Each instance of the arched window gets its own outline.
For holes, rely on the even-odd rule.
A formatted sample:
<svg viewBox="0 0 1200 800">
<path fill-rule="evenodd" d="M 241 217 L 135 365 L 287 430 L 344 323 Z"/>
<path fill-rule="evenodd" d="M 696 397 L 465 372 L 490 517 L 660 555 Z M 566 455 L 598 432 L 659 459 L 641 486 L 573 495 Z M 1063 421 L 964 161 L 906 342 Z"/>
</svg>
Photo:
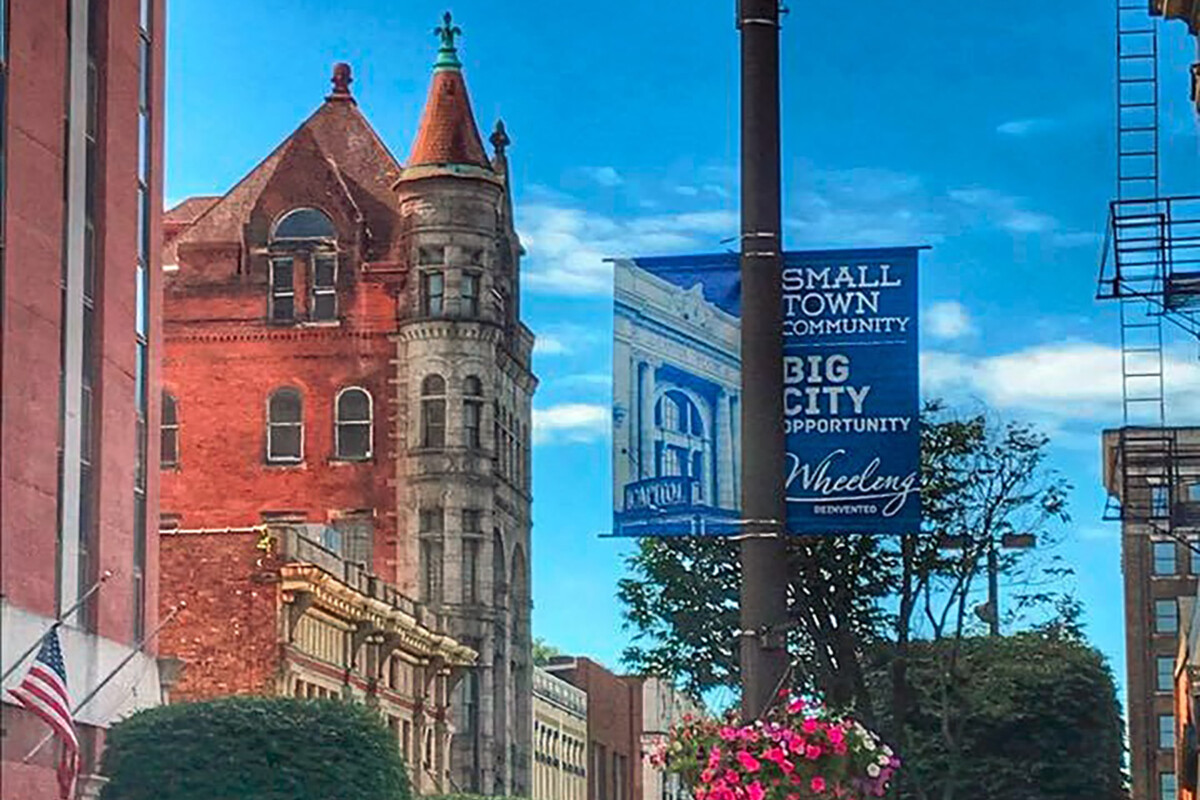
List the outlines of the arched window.
<svg viewBox="0 0 1200 800">
<path fill-rule="evenodd" d="M 179 429 L 177 411 L 177 404 L 175 398 L 167 392 L 162 392 L 162 403 L 160 433 L 160 467 L 165 468 L 177 467 L 179 457 L 178 448 L 179 444 L 178 437 Z"/>
<path fill-rule="evenodd" d="M 430 374 L 423 379 L 421 386 L 421 443 L 423 447 L 445 447 L 446 413 L 446 384 L 444 378 L 437 374 Z"/>
<path fill-rule="evenodd" d="M 285 240 L 298 240 L 331 239 L 336 238 L 336 230 L 328 215 L 318 209 L 312 208 L 298 208 L 286 213 L 277 221 L 271 238 L 276 241 Z"/>
<path fill-rule="evenodd" d="M 338 392 L 335 411 L 336 419 L 334 432 L 336 457 L 349 460 L 371 458 L 371 427 L 374 417 L 371 396 L 366 389 L 352 387 Z"/>
<path fill-rule="evenodd" d="M 464 443 L 466 447 L 477 449 L 482 446 L 481 431 L 482 420 L 483 398 L 482 382 L 475 376 L 468 376 L 464 382 L 463 398 L 464 426 Z"/>
<path fill-rule="evenodd" d="M 660 477 L 687 477 L 692 479 L 696 500 L 702 500 L 709 490 L 707 486 L 706 465 L 710 456 L 711 444 L 705 433 L 705 426 L 700 409 L 689 395 L 676 389 L 667 390 L 655 404 L 655 416 L 656 474 Z"/>
<path fill-rule="evenodd" d="M 272 393 L 268 402 L 268 425 L 267 460 L 271 463 L 293 463 L 301 461 L 303 457 L 303 428 L 302 399 L 299 392 L 292 388 L 281 388 Z"/>
<path fill-rule="evenodd" d="M 277 221 L 271 235 L 271 320 L 284 322 L 293 320 L 296 313 L 295 282 L 295 269 L 307 269 L 309 294 L 307 300 L 308 319 L 315 321 L 329 321 L 337 319 L 337 269 L 336 230 L 330 218 L 322 211 L 312 208 L 298 208 L 287 213 Z"/>
</svg>

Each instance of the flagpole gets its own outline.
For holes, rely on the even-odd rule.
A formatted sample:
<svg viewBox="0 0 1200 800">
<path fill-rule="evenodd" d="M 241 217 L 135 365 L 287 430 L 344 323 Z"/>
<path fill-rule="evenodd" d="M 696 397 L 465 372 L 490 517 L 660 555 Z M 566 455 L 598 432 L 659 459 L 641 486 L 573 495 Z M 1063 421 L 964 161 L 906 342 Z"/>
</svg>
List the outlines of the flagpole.
<svg viewBox="0 0 1200 800">
<path fill-rule="evenodd" d="M 72 709 L 71 714 L 72 719 L 138 654 L 151 639 L 177 615 L 179 611 L 186 607 L 186 601 L 181 600 L 160 623 L 137 643 L 132 651 L 95 687 Z M 21 763 L 28 763 L 55 735 L 53 731 L 45 736 L 23 759 Z"/>
<path fill-rule="evenodd" d="M 7 680 L 29 656 L 37 650 L 48 635 L 58 629 L 65 620 L 87 601 L 114 574 L 111 570 L 106 570 L 86 593 L 79 598 L 75 603 L 66 610 L 60 613 L 50 627 L 44 632 L 37 639 L 11 666 L 0 675 L 0 684 Z"/>
</svg>

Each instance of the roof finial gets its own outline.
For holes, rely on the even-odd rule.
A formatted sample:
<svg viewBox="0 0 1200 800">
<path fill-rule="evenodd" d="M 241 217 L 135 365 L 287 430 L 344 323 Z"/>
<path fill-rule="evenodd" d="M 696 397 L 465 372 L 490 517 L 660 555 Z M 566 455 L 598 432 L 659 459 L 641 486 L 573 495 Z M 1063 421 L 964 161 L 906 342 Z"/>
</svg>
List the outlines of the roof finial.
<svg viewBox="0 0 1200 800">
<path fill-rule="evenodd" d="M 438 51 L 438 57 L 435 63 L 435 69 L 445 68 L 454 69 L 461 67 L 461 63 L 458 59 L 455 44 L 455 37 L 462 35 L 462 30 L 457 26 L 453 25 L 451 12 L 447 11 L 443 18 L 444 24 L 434 29 L 434 34 L 440 38 L 441 45 Z"/>
<path fill-rule="evenodd" d="M 344 62 L 340 62 L 334 65 L 333 75 L 331 79 L 333 86 L 333 90 L 327 97 L 328 101 L 337 99 L 344 100 L 352 99 L 349 86 L 353 81 L 350 64 Z"/>
<path fill-rule="evenodd" d="M 498 118 L 493 132 L 490 137 L 490 141 L 493 145 L 497 155 L 503 155 L 506 148 L 511 142 L 506 130 L 503 120 Z"/>
</svg>

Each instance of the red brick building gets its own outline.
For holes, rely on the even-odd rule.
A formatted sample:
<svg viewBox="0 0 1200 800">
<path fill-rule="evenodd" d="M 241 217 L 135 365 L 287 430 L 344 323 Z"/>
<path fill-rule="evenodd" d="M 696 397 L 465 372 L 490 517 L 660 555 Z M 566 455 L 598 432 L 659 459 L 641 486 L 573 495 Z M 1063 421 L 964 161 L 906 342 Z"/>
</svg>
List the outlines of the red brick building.
<svg viewBox="0 0 1200 800">
<path fill-rule="evenodd" d="M 616 675 L 589 658 L 554 658 L 544 669 L 587 693 L 588 760 L 586 769 L 588 782 L 587 800 L 641 800 L 643 768 L 642 749 L 643 719 L 643 680 L 636 677 Z"/>
<path fill-rule="evenodd" d="M 377 709 L 392 730 L 418 792 L 447 791 L 452 721 L 448 714 L 450 691 L 476 656 L 444 633 L 448 620 L 404 596 L 358 564 L 344 560 L 293 528 L 261 528 L 227 530 L 173 530 L 161 538 L 162 573 L 173 578 L 163 586 L 163 605 L 188 601 L 162 637 L 161 650 L 186 664 L 172 697 L 195 701 L 234 693 L 299 697 L 338 697 L 362 701 Z"/>
<path fill-rule="evenodd" d="M 164 1 L 153 0 L 0 0 L 0 403 L 0 664 L 7 673 L 0 710 L 0 799 L 55 797 L 56 743 L 25 759 L 49 729 L 10 701 L 7 691 L 26 671 L 16 660 L 108 570 L 114 574 L 80 611 L 69 616 L 60 632 L 70 692 L 78 704 L 157 626 L 157 539 L 146 534 L 157 529 L 158 457 L 145 438 L 160 422 L 156 386 L 160 351 L 159 248 L 161 222 Z M 93 771 L 104 728 L 116 717 L 160 700 L 160 679 L 153 642 L 78 712 L 85 772 Z"/>
<path fill-rule="evenodd" d="M 350 67 L 338 64 L 325 102 L 240 182 L 220 197 L 193 197 L 166 213 L 164 248 L 163 512 L 167 525 L 192 530 L 265 525 L 299 531 L 444 616 L 452 637 L 479 655 L 454 694 L 451 769 L 455 786 L 467 792 L 526 795 L 531 763 L 532 685 L 528 562 L 530 522 L 529 459 L 532 336 L 519 317 L 519 243 L 513 225 L 505 131 L 498 122 L 489 158 L 475 123 L 455 45 L 458 29 L 446 18 L 426 106 L 405 165 L 399 162 L 362 115 L 352 94 Z M 162 577 L 168 593 L 180 597 L 191 579 L 168 568 Z"/>
</svg>

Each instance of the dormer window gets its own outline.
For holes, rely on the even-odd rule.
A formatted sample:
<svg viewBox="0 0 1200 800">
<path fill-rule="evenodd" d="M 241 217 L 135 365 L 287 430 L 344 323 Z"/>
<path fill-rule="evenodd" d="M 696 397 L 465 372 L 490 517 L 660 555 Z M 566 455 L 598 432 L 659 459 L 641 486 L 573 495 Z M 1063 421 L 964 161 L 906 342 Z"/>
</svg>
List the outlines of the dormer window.
<svg viewBox="0 0 1200 800">
<path fill-rule="evenodd" d="M 286 213 L 275 224 L 270 237 L 271 266 L 270 285 L 270 319 L 275 322 L 290 322 L 299 318 L 314 321 L 332 321 L 337 319 L 337 235 L 332 220 L 323 211 L 313 208 L 299 208 Z M 296 287 L 297 272 L 306 277 L 303 281 L 308 291 L 297 298 Z"/>
</svg>

